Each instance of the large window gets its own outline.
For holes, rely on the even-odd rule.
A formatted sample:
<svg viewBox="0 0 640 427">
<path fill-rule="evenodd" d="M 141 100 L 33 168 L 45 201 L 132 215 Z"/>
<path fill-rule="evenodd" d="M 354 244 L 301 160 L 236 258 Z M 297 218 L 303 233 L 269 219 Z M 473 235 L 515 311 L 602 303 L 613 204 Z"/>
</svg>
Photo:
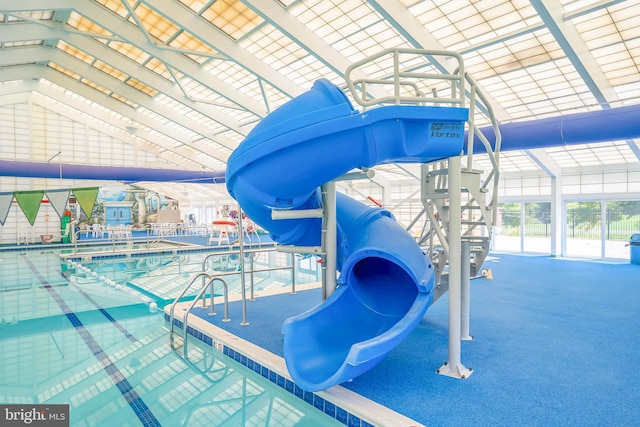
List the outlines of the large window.
<svg viewBox="0 0 640 427">
<path fill-rule="evenodd" d="M 492 249 L 497 251 L 514 252 L 521 252 L 521 203 L 505 203 L 498 206 L 498 217 L 492 243 Z"/>
<path fill-rule="evenodd" d="M 628 242 L 631 235 L 640 232 L 640 201 L 608 201 L 604 202 L 567 202 L 566 207 L 567 224 L 566 235 L 566 256 L 580 256 L 625 259 L 629 259 L 629 251 Z"/>
<path fill-rule="evenodd" d="M 574 257 L 601 257 L 603 254 L 601 242 L 602 233 L 602 208 L 600 202 L 566 202 L 566 255 Z"/>
<path fill-rule="evenodd" d="M 547 202 L 531 202 L 525 203 L 516 202 L 501 204 L 498 209 L 498 219 L 495 236 L 493 240 L 493 250 L 509 252 L 521 252 L 550 253 L 551 247 L 550 225 L 551 213 L 551 204 Z"/>
<path fill-rule="evenodd" d="M 523 236 L 523 250 L 526 252 L 551 253 L 551 202 L 537 202 L 535 203 L 525 203 L 523 221 L 523 227 L 524 231 Z"/>
<path fill-rule="evenodd" d="M 630 251 L 627 245 L 632 234 L 636 233 L 640 233 L 640 201 L 616 201 L 612 202 L 606 202 L 606 207 L 605 214 L 606 218 L 605 237 L 605 256 L 612 258 L 620 258 L 629 259 Z"/>
</svg>

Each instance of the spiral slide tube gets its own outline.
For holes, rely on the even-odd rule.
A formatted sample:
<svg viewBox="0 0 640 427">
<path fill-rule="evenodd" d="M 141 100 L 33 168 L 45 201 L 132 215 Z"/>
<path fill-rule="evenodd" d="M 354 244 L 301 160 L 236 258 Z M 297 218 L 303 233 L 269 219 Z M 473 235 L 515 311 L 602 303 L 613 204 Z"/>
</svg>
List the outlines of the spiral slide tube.
<svg viewBox="0 0 640 427">
<path fill-rule="evenodd" d="M 250 218 L 270 232 L 274 240 L 281 244 L 304 246 L 320 246 L 322 221 L 317 218 L 272 220 L 271 210 L 322 208 L 322 200 L 319 187 L 355 168 L 394 162 L 430 162 L 457 155 L 463 148 L 464 123 L 468 117 L 468 110 L 464 108 L 397 105 L 381 107 L 364 112 L 355 111 L 342 90 L 322 78 L 307 92 L 293 99 L 273 112 L 259 123 L 229 158 L 226 176 L 227 188 Z M 286 320 L 283 325 L 285 361 L 291 376 L 297 385 L 308 391 L 321 390 L 358 376 L 374 366 L 409 334 L 424 315 L 432 299 L 434 281 L 432 264 L 412 238 L 387 210 L 369 207 L 338 192 L 336 196 L 338 268 L 340 272 L 337 290 L 327 299 L 311 310 Z"/>
</svg>

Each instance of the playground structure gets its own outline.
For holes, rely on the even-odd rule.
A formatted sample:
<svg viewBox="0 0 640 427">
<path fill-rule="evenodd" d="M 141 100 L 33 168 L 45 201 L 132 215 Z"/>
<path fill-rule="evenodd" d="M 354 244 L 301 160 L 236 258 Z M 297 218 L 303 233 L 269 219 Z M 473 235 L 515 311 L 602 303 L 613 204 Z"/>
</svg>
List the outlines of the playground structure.
<svg viewBox="0 0 640 427">
<path fill-rule="evenodd" d="M 348 89 L 363 111 L 355 110 L 344 93 L 326 80 L 318 80 L 311 90 L 288 102 L 261 121 L 230 157 L 226 176 L 227 188 L 250 218 L 269 232 L 282 251 L 320 254 L 323 267 L 323 303 L 307 312 L 289 319 L 283 325 L 285 361 L 290 374 L 298 386 L 310 391 L 321 390 L 350 379 L 372 368 L 412 331 L 433 301 L 448 289 L 450 302 L 449 359 L 438 372 L 463 379 L 472 373 L 460 363 L 461 316 L 462 276 L 476 275 L 487 255 L 495 216 L 499 133 L 493 120 L 497 138 L 493 145 L 476 132 L 476 104 L 491 116 L 491 110 L 464 69 L 462 58 L 455 53 L 412 49 L 392 49 L 351 65 L 346 74 Z M 385 209 L 373 208 L 335 192 L 335 180 L 372 177 L 370 167 L 387 163 L 422 163 L 422 189 L 423 211 L 409 227 L 424 217 L 424 227 L 417 242 Z M 481 185 L 479 171 L 472 169 L 473 144 L 476 137 L 484 144 L 494 167 Z M 391 64 L 389 73 L 377 79 L 350 78 L 373 64 Z M 463 170 L 461 162 L 465 139 L 464 123 L 468 121 L 467 164 Z M 456 71 L 446 73 L 439 64 L 453 61 Z M 494 195 L 487 202 L 486 195 L 492 190 Z M 335 270 L 342 272 L 336 281 Z"/>
</svg>

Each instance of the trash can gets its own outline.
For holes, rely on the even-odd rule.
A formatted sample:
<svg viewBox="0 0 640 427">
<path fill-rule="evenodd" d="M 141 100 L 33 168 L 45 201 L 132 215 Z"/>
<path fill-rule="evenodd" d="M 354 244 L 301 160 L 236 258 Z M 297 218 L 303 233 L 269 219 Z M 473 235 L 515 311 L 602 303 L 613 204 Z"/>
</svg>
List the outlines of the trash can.
<svg viewBox="0 0 640 427">
<path fill-rule="evenodd" d="M 630 260 L 631 264 L 636 264 L 640 265 L 640 233 L 632 235 L 629 241 L 630 249 Z"/>
</svg>

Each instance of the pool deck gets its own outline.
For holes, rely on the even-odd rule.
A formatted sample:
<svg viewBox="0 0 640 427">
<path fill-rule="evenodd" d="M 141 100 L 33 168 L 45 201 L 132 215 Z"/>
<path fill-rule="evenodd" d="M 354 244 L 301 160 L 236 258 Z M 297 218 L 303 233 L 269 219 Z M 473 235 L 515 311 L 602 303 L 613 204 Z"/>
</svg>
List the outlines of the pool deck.
<svg viewBox="0 0 640 427">
<path fill-rule="evenodd" d="M 523 425 L 532 426 L 637 425 L 640 413 L 637 403 L 640 399 L 640 373 L 631 367 L 640 363 L 640 353 L 635 352 L 637 332 L 640 328 L 640 293 L 637 288 L 640 266 L 621 261 L 612 262 L 505 254 L 494 254 L 484 266 L 492 270 L 493 279 L 481 278 L 472 281 L 470 341 L 461 341 L 461 362 L 474 373 L 464 381 L 435 373 L 448 358 L 448 299 L 446 295 L 434 303 L 412 333 L 372 370 L 339 386 L 337 394 L 352 392 L 343 404 L 365 398 L 410 418 L 409 425 L 447 426 L 491 425 L 500 426 Z M 280 358 L 274 369 L 287 378 L 282 359 L 282 321 L 321 302 L 320 290 L 299 288 L 295 294 L 260 295 L 253 301 L 246 301 L 248 326 L 241 326 L 241 301 L 229 303 L 229 322 L 221 322 L 221 315 L 207 316 L 207 309 L 196 308 L 189 317 L 189 325 L 198 318 L 203 329 L 211 325 L 221 329 L 230 343 L 247 341 Z M 216 301 L 216 310 L 221 311 L 223 307 Z M 373 426 L 386 424 L 372 421 Z"/>
</svg>

